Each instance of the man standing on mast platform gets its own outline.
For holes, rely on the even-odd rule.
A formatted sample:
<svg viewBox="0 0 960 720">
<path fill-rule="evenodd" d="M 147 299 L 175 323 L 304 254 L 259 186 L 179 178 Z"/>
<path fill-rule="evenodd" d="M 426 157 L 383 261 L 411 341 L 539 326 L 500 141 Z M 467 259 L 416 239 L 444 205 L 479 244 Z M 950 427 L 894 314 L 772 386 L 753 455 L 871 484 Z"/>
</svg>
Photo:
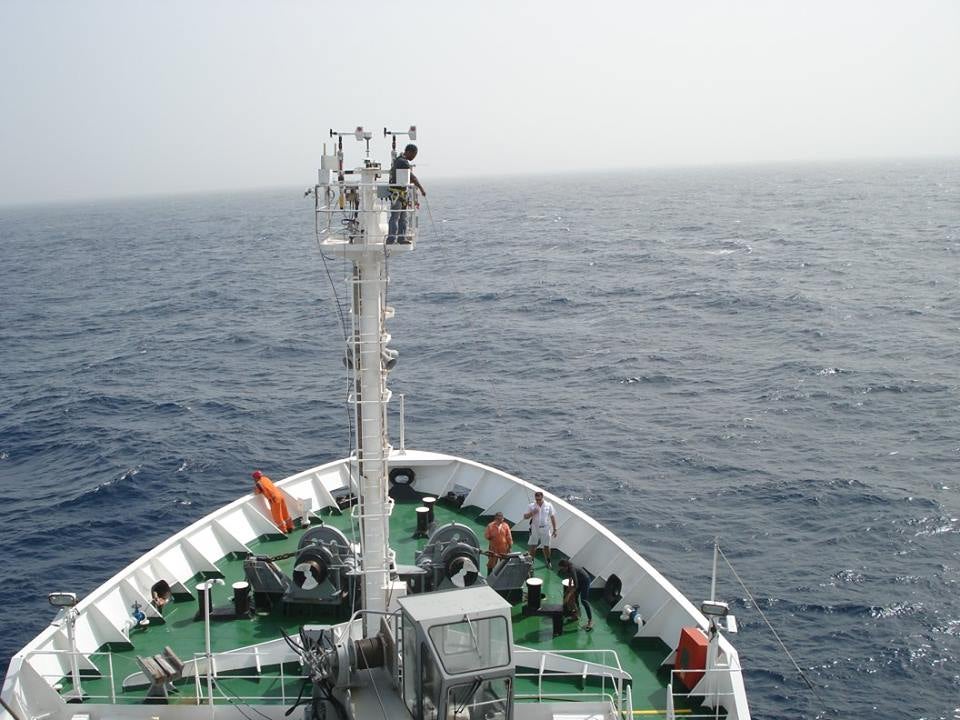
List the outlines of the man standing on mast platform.
<svg viewBox="0 0 960 720">
<path fill-rule="evenodd" d="M 416 157 L 418 150 L 417 146 L 411 143 L 406 146 L 403 152 L 396 157 L 393 161 L 389 175 L 391 206 L 387 244 L 399 243 L 408 245 L 410 241 L 406 234 L 408 209 L 411 203 L 408 197 L 406 185 L 397 185 L 397 170 L 411 170 L 411 163 Z M 410 171 L 410 179 L 422 195 L 426 195 L 425 191 L 415 175 Z"/>
</svg>

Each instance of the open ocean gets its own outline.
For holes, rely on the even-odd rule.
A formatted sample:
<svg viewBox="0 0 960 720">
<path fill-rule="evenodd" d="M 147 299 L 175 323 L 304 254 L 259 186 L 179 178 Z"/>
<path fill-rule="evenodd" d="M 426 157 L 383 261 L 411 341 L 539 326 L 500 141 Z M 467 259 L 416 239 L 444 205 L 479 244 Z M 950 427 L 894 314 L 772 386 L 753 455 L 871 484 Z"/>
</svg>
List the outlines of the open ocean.
<svg viewBox="0 0 960 720">
<path fill-rule="evenodd" d="M 406 397 L 406 446 L 465 456 L 511 471 L 575 502 L 617 531 L 694 601 L 708 597 L 714 536 L 816 689 L 809 691 L 728 569 L 722 565 L 717 594 L 731 602 L 741 627 L 736 638 L 754 718 L 960 718 L 960 159 L 932 161 L 750 167 L 432 182 L 426 165 L 419 172 L 429 193 L 416 252 L 391 262 L 392 346 L 401 352 L 389 386 Z M 167 536 L 250 489 L 249 472 L 258 467 L 277 479 L 350 452 L 337 305 L 315 243 L 312 201 L 296 189 L 0 209 L 0 489 L 4 581 L 0 586 L 0 668 L 54 617 L 45 595 L 57 589 L 85 594 Z M 331 278 L 343 302 L 345 267 L 333 260 Z"/>
</svg>

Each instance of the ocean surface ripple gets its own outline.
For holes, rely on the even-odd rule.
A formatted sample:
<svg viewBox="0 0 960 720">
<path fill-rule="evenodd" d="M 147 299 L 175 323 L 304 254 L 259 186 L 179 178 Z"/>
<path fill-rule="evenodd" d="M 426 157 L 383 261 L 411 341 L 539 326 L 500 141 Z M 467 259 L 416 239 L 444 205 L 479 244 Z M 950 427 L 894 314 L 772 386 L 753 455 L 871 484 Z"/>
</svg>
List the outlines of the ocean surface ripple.
<svg viewBox="0 0 960 720">
<path fill-rule="evenodd" d="M 716 536 L 753 597 L 722 570 L 717 592 L 734 606 L 741 628 L 736 638 L 755 718 L 897 717 L 952 720 L 960 710 L 960 161 L 774 166 L 432 182 L 417 251 L 390 264 L 393 346 L 402 353 L 390 387 L 406 396 L 406 445 L 470 457 L 518 474 L 572 500 L 618 532 L 696 602 L 709 594 L 712 539 Z M 0 308 L 0 519 L 8 579 L 0 588 L 0 668 L 53 618 L 45 593 L 65 589 L 84 594 L 175 531 L 246 491 L 253 467 L 280 477 L 350 452 L 337 300 L 345 304 L 346 268 L 334 260 L 329 284 L 316 247 L 311 204 L 295 190 L 0 208 L 5 290 Z M 823 700 L 808 691 L 756 610 L 765 612 Z"/>
</svg>

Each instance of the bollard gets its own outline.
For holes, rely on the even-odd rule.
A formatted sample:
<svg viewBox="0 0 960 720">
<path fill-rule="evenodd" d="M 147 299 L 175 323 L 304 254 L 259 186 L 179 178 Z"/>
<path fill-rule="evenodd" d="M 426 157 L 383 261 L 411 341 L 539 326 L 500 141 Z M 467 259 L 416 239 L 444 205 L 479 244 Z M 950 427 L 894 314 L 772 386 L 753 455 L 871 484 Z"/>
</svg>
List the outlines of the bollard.
<svg viewBox="0 0 960 720">
<path fill-rule="evenodd" d="M 427 537 L 429 524 L 428 514 L 431 511 L 426 507 L 421 506 L 416 508 L 417 528 L 414 537 L 417 538 L 423 538 Z"/>
<path fill-rule="evenodd" d="M 533 577 L 526 580 L 527 592 L 527 612 L 532 614 L 539 610 L 541 604 L 543 579 Z"/>
</svg>

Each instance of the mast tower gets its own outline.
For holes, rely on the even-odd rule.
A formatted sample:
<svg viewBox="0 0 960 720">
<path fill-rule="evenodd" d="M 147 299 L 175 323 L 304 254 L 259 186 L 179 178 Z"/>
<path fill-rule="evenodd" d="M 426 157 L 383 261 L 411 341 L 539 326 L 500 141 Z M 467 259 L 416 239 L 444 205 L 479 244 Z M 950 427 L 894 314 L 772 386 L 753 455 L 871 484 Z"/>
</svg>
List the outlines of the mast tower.
<svg viewBox="0 0 960 720">
<path fill-rule="evenodd" d="M 365 610 L 388 612 L 391 565 L 394 555 L 389 546 L 389 519 L 394 505 L 388 494 L 388 462 L 391 449 L 388 432 L 387 407 L 391 394 L 387 386 L 387 376 L 396 361 L 397 353 L 387 347 L 390 339 L 384 323 L 394 312 L 386 304 L 388 255 L 411 251 L 416 234 L 415 199 L 416 188 L 409 184 L 408 170 L 391 185 L 384 176 L 389 170 L 369 158 L 371 133 L 359 127 L 352 133 L 329 132 L 339 140 L 336 156 L 324 156 L 318 185 L 314 189 L 319 223 L 324 216 L 327 220 L 322 248 L 352 262 L 350 324 L 344 358 L 353 373 L 353 387 L 348 401 L 352 406 L 355 422 L 355 477 L 359 502 L 356 508 L 360 526 L 363 606 Z M 342 141 L 344 135 L 354 135 L 358 141 L 366 141 L 366 156 L 363 165 L 353 170 L 344 170 Z M 394 211 L 408 214 L 406 238 L 388 238 L 388 223 L 392 205 Z M 364 621 L 365 636 L 374 636 L 379 628 L 380 616 L 368 613 Z M 397 211 L 395 202 L 400 187 L 410 199 L 409 206 Z M 415 139 L 415 127 L 407 135 Z"/>
</svg>

